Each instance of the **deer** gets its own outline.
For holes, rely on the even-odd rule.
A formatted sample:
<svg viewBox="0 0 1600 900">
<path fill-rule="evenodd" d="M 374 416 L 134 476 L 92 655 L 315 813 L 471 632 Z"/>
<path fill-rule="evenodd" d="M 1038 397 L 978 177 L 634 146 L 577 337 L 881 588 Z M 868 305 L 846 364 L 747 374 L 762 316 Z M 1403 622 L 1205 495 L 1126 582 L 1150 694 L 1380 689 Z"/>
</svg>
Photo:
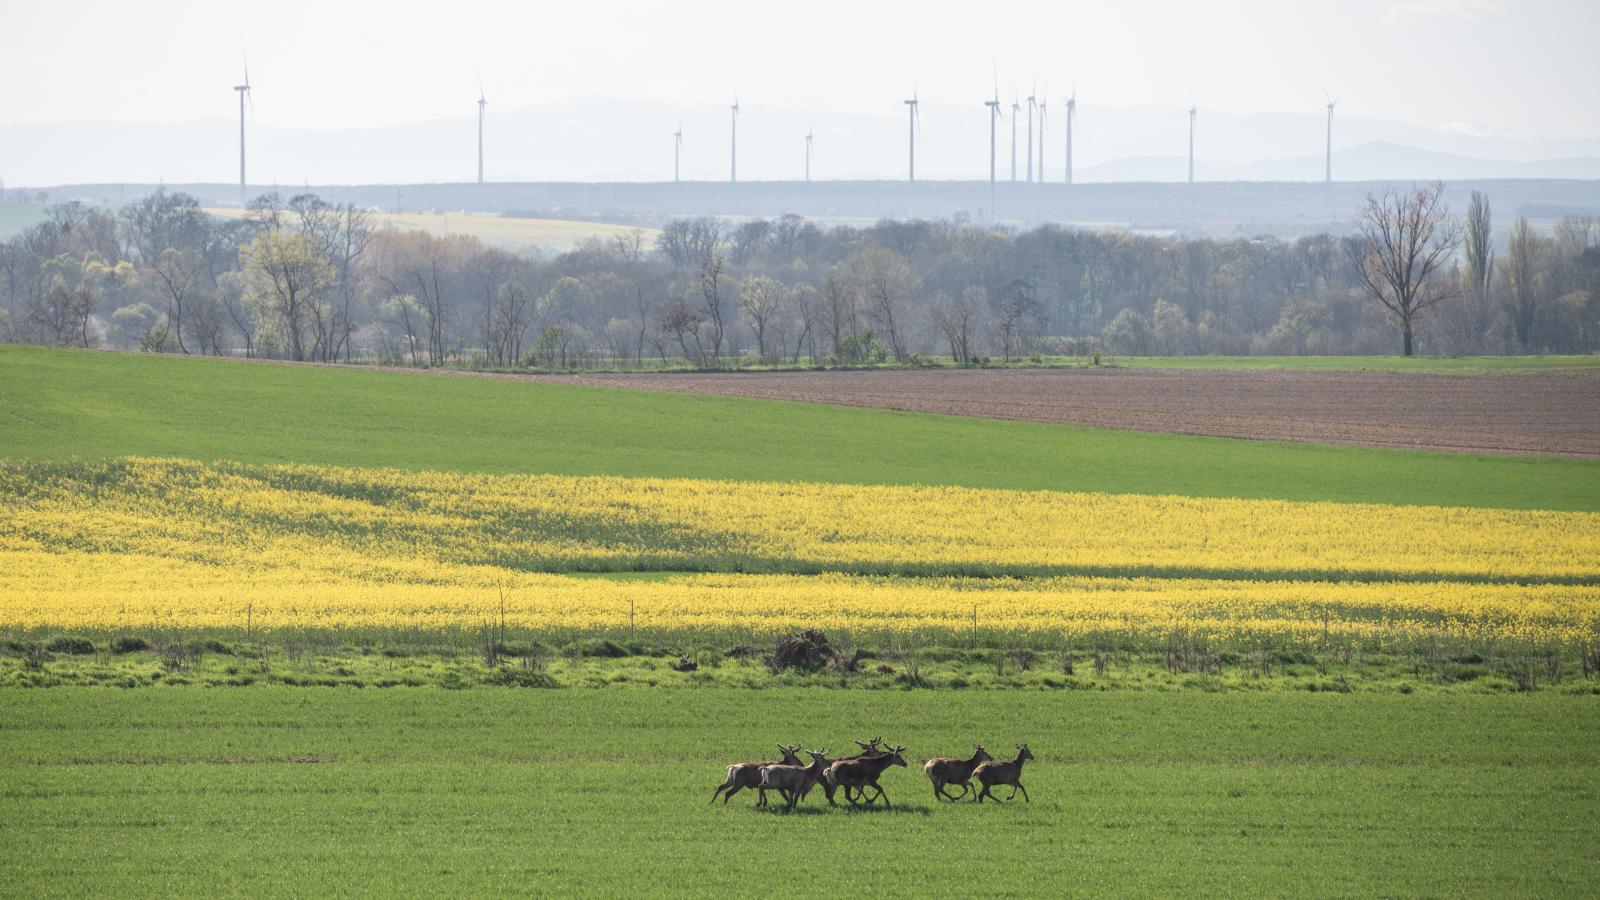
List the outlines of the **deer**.
<svg viewBox="0 0 1600 900">
<path fill-rule="evenodd" d="M 937 801 L 941 798 L 957 801 L 972 791 L 971 780 L 974 770 L 981 764 L 994 758 L 980 745 L 975 745 L 974 753 L 970 759 L 946 757 L 938 757 L 927 760 L 923 767 L 924 773 L 930 778 Z M 945 789 L 949 784 L 959 784 L 963 789 L 962 796 L 950 796 Z"/>
<path fill-rule="evenodd" d="M 827 767 L 834 761 L 828 758 L 829 750 L 817 751 L 808 749 L 807 754 L 813 758 L 810 766 L 784 764 L 763 766 L 760 771 L 761 790 L 778 790 L 785 798 L 787 811 L 792 811 L 798 803 L 818 783 Z"/>
<path fill-rule="evenodd" d="M 881 736 L 872 738 L 865 742 L 857 740 L 853 742 L 860 748 L 861 752 L 850 756 L 842 757 L 834 762 L 858 760 L 875 755 L 879 752 L 878 748 L 882 741 Z M 837 787 L 825 778 L 821 781 L 826 797 L 830 805 L 836 805 L 834 798 Z M 847 790 L 847 800 L 850 794 Z"/>
<path fill-rule="evenodd" d="M 1014 759 L 991 761 L 979 765 L 973 774 L 983 786 L 977 797 L 978 802 L 982 802 L 985 797 L 1001 802 L 999 798 L 990 793 L 994 785 L 1009 785 L 1013 788 L 1006 801 L 1012 800 L 1020 789 L 1026 802 L 1032 802 L 1020 780 L 1024 762 L 1035 758 L 1026 744 L 1018 744 L 1018 755 Z"/>
<path fill-rule="evenodd" d="M 717 787 L 711 799 L 713 805 L 720 794 L 723 798 L 725 805 L 732 796 L 742 789 L 750 788 L 758 790 L 758 806 L 766 806 L 765 790 L 761 786 L 760 771 L 763 767 L 773 765 L 802 765 L 796 754 L 799 750 L 799 745 L 791 747 L 779 744 L 782 760 L 775 762 L 744 763 L 728 765 L 725 783 Z"/>
<path fill-rule="evenodd" d="M 853 805 L 857 805 L 859 798 L 865 796 L 865 789 L 870 786 L 876 790 L 874 797 L 866 801 L 868 805 L 880 797 L 884 800 L 886 808 L 891 806 L 886 794 L 878 781 L 879 777 L 890 765 L 907 766 L 903 756 L 904 746 L 891 746 L 884 752 L 851 760 L 842 760 L 834 763 L 825 771 L 824 778 L 835 787 L 844 786 L 846 799 Z M 852 788 L 856 795 L 852 797 Z"/>
</svg>

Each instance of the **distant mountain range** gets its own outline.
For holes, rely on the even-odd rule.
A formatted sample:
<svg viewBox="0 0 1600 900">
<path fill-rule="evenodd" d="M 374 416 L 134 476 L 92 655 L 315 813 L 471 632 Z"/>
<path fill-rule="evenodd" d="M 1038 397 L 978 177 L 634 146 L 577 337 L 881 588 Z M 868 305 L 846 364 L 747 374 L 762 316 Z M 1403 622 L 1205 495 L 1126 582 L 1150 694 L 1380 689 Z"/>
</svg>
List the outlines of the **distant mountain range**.
<svg viewBox="0 0 1600 900">
<path fill-rule="evenodd" d="M 729 109 L 713 105 L 672 106 L 595 99 L 489 112 L 486 142 L 486 172 L 491 181 L 661 181 L 672 179 L 674 129 L 685 130 L 682 176 L 687 180 L 726 180 L 729 175 Z M 165 124 L 88 121 L 0 125 L 0 175 L 10 187 L 94 182 L 225 182 L 237 179 L 237 119 L 220 117 Z M 320 184 L 465 182 L 476 176 L 476 116 L 469 98 L 462 118 L 343 130 L 311 130 L 249 125 L 249 172 L 252 183 Z M 1467 133 L 1339 114 L 1334 120 L 1335 180 L 1530 178 L 1600 179 L 1600 139 L 1521 138 Z M 799 180 L 804 172 L 804 133 L 816 132 L 813 177 L 819 180 L 894 179 L 906 176 L 907 123 L 900 102 L 884 103 L 884 114 L 837 113 L 803 106 L 763 107 L 757 98 L 744 98 L 739 125 L 740 180 Z M 1325 119 L 1321 112 L 1236 115 L 1201 109 L 1198 120 L 1196 177 L 1201 180 L 1321 181 L 1324 173 Z M 1077 181 L 1183 181 L 1186 176 L 1187 117 L 1180 106 L 1102 109 L 1080 102 L 1074 142 Z M 962 106 L 924 101 L 917 152 L 919 179 L 985 179 L 989 169 L 989 122 L 981 99 Z M 1065 165 L 1065 123 L 1059 105 L 1047 107 L 1043 154 L 1045 179 L 1062 181 Z M 1007 120 L 997 128 L 997 177 L 1012 178 L 1013 123 Z M 1027 112 L 1015 125 L 1018 178 L 1027 175 Z"/>
</svg>

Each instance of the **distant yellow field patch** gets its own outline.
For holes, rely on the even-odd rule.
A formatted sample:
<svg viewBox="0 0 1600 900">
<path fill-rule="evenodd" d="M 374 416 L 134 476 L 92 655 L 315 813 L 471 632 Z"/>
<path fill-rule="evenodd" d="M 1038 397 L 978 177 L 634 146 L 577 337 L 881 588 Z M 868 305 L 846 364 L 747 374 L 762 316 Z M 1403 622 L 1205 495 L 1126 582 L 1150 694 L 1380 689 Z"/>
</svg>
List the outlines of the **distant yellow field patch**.
<svg viewBox="0 0 1600 900">
<path fill-rule="evenodd" d="M 660 230 L 613 224 L 572 220 L 524 218 L 475 213 L 399 213 L 369 212 L 375 227 L 399 230 L 421 230 L 437 235 L 465 235 L 475 237 L 487 244 L 508 249 L 536 248 L 549 252 L 566 252 L 591 237 L 606 240 L 639 232 L 646 247 L 652 246 Z M 212 208 L 204 210 L 213 215 L 232 218 L 243 217 L 245 211 L 235 208 Z"/>
</svg>

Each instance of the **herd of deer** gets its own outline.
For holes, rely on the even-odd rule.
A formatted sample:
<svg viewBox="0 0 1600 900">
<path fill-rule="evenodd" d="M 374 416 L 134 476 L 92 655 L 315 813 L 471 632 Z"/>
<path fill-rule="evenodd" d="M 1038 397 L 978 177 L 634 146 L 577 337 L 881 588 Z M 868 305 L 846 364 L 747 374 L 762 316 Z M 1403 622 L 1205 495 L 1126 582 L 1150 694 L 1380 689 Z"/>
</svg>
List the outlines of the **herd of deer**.
<svg viewBox="0 0 1600 900">
<path fill-rule="evenodd" d="M 827 751 L 804 751 L 812 758 L 809 766 L 798 759 L 799 746 L 778 745 L 783 757 L 779 762 L 736 763 L 727 767 L 726 781 L 715 789 L 711 803 L 721 796 L 725 805 L 733 795 L 746 788 L 758 791 L 757 806 L 767 806 L 766 791 L 777 791 L 791 811 L 816 785 L 821 784 L 829 804 L 836 806 L 835 795 L 841 787 L 850 805 L 870 804 L 881 798 L 887 808 L 891 804 L 878 779 L 891 766 L 906 766 L 903 746 L 884 745 L 880 737 L 855 742 L 862 752 L 833 760 Z M 992 787 L 1009 785 L 1012 789 L 1007 801 L 1021 791 L 1026 802 L 1032 802 L 1020 780 L 1024 762 L 1034 758 L 1026 744 L 1019 744 L 1016 758 L 997 761 L 979 744 L 970 758 L 938 757 L 927 760 L 922 769 L 932 783 L 935 798 L 958 801 L 970 793 L 980 803 L 986 798 L 1001 802 L 991 791 Z M 960 795 L 951 795 L 945 788 L 957 784 L 963 789 Z M 972 780 L 976 777 L 982 790 L 973 791 Z M 875 791 L 870 798 L 866 795 L 869 788 Z"/>
</svg>

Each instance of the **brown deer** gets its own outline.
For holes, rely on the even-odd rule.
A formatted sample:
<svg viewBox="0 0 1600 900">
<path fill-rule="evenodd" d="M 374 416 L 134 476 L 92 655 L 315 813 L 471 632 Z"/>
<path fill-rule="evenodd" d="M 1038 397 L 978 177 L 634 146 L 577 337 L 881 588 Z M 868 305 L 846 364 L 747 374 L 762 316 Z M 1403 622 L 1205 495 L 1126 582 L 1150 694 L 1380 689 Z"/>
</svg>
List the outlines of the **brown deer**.
<svg viewBox="0 0 1600 900">
<path fill-rule="evenodd" d="M 843 760 L 833 763 L 824 774 L 826 781 L 836 787 L 844 787 L 846 800 L 856 806 L 868 786 L 877 792 L 868 804 L 881 797 L 887 808 L 891 806 L 886 794 L 878 781 L 879 777 L 890 765 L 907 766 L 903 756 L 904 746 L 891 746 L 885 752 L 852 760 Z"/>
<path fill-rule="evenodd" d="M 1018 744 L 1018 755 L 1012 760 L 991 761 L 978 766 L 973 774 L 983 786 L 976 799 L 981 803 L 985 797 L 1001 802 L 991 792 L 991 788 L 996 785 L 1010 785 L 1012 790 L 1007 800 L 1014 799 L 1018 790 L 1022 791 L 1026 803 L 1031 801 L 1020 779 L 1024 762 L 1035 758 L 1026 744 Z"/>
<path fill-rule="evenodd" d="M 829 750 L 818 751 L 808 750 L 807 754 L 813 758 L 810 766 L 804 766 L 784 764 L 763 766 L 760 772 L 762 790 L 777 790 L 787 801 L 787 809 L 792 811 L 800 800 L 804 798 L 822 777 L 823 773 L 834 760 L 828 759 Z"/>
<path fill-rule="evenodd" d="M 737 792 L 746 788 L 758 790 L 758 806 L 766 806 L 765 790 L 761 786 L 760 770 L 765 766 L 776 765 L 801 765 L 800 761 L 796 754 L 799 749 L 798 745 L 791 747 L 779 744 L 778 746 L 782 754 L 782 760 L 775 762 L 741 763 L 728 766 L 725 782 L 717 787 L 711 800 L 713 804 L 719 795 L 723 796 L 724 804 Z"/>
<path fill-rule="evenodd" d="M 854 741 L 861 750 L 858 754 L 842 757 L 834 762 L 857 760 L 878 754 L 878 748 L 882 741 L 881 736 L 872 738 L 865 742 L 859 741 Z M 838 787 L 824 778 L 821 783 L 828 801 L 830 805 L 836 805 L 834 798 Z M 847 790 L 847 800 L 850 794 Z"/>
<path fill-rule="evenodd" d="M 957 801 L 972 791 L 971 780 L 974 770 L 981 764 L 994 758 L 980 745 L 975 745 L 973 756 L 969 759 L 945 757 L 932 758 L 925 763 L 923 770 L 932 782 L 936 800 L 942 798 Z M 961 796 L 950 796 L 944 788 L 951 784 L 958 784 L 964 789 Z"/>
</svg>

